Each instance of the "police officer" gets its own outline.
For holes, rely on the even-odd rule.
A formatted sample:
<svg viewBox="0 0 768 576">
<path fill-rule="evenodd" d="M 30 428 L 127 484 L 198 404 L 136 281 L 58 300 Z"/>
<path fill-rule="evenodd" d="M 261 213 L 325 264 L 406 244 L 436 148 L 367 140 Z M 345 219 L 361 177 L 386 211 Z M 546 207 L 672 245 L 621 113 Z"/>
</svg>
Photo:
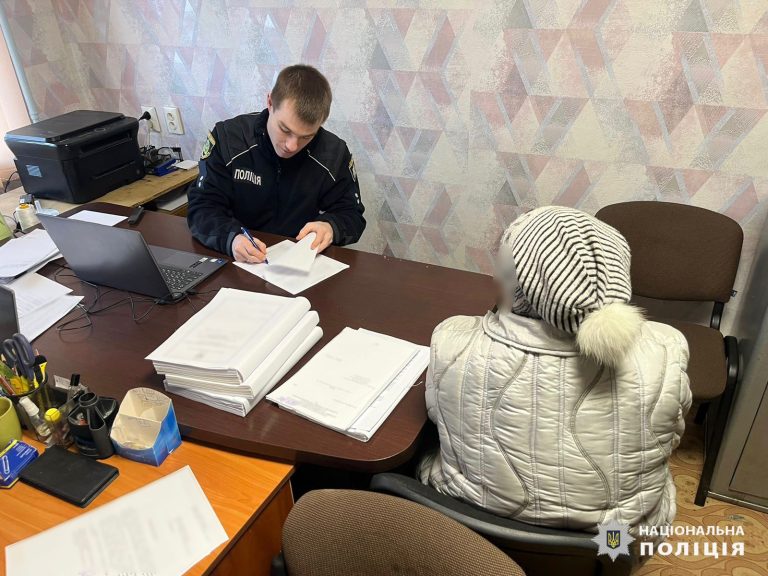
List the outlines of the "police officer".
<svg viewBox="0 0 768 576">
<path fill-rule="evenodd" d="M 271 93 L 267 96 L 267 109 L 261 112 L 242 115 L 217 123 L 204 143 L 199 164 L 200 174 L 189 193 L 188 224 L 193 236 L 207 247 L 232 256 L 239 261 L 257 263 L 267 258 L 267 246 L 256 237 L 254 246 L 241 231 L 242 227 L 301 239 L 312 231 L 317 235 L 311 247 L 321 251 L 331 244 L 344 245 L 358 241 L 366 226 L 354 162 L 345 142 L 321 127 L 329 116 L 332 97 L 329 83 L 321 73 L 310 66 L 297 65 L 282 69 Z"/>
</svg>

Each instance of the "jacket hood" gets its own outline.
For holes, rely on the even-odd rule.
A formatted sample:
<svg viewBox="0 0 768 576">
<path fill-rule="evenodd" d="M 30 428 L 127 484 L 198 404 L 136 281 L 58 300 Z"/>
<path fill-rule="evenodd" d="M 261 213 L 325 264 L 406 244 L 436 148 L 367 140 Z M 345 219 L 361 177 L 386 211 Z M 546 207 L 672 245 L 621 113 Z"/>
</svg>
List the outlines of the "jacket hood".
<svg viewBox="0 0 768 576">
<path fill-rule="evenodd" d="M 508 311 L 488 312 L 483 320 L 483 329 L 488 336 L 495 340 L 525 351 L 558 356 L 587 356 L 603 365 L 614 366 L 620 362 L 639 336 L 645 319 L 641 310 L 633 306 L 621 303 L 614 303 L 589 315 L 577 334 L 573 335 L 555 328 L 542 319 L 522 316 Z"/>
<path fill-rule="evenodd" d="M 579 351 L 575 336 L 556 329 L 541 319 L 525 317 L 507 311 L 489 312 L 483 317 L 483 330 L 492 339 L 527 352 L 560 356 L 579 356 Z"/>
</svg>

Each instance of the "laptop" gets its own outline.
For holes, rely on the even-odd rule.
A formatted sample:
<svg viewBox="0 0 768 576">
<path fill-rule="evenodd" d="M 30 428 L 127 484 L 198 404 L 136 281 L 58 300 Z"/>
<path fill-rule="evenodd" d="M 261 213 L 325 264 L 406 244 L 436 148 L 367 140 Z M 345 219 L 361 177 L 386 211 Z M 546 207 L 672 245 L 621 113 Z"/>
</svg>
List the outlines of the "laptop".
<svg viewBox="0 0 768 576">
<path fill-rule="evenodd" d="M 19 332 L 18 320 L 14 292 L 8 288 L 0 285 L 0 343 L 4 340 L 10 338 L 15 334 Z"/>
<path fill-rule="evenodd" d="M 224 258 L 208 257 L 188 252 L 147 245 L 140 232 L 96 223 L 51 216 L 39 215 L 40 221 L 74 273 L 83 281 L 141 294 L 164 300 L 172 301 L 181 298 L 184 293 L 210 276 L 227 262 Z"/>
</svg>

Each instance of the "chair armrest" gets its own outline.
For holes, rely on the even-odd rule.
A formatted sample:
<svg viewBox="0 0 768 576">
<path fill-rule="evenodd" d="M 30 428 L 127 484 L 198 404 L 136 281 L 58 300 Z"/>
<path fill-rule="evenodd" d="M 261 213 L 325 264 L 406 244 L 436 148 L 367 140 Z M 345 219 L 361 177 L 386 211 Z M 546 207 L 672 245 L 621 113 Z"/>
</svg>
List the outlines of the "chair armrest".
<svg viewBox="0 0 768 576">
<path fill-rule="evenodd" d="M 598 547 L 592 540 L 593 534 L 545 528 L 494 515 L 457 499 L 440 493 L 431 487 L 423 484 L 414 478 L 392 473 L 376 474 L 372 479 L 370 487 L 373 491 L 387 493 L 405 498 L 436 510 L 461 523 L 478 533 L 489 538 L 517 542 L 523 544 L 553 546 L 555 538 L 559 546 L 574 548 L 594 554 Z"/>
</svg>

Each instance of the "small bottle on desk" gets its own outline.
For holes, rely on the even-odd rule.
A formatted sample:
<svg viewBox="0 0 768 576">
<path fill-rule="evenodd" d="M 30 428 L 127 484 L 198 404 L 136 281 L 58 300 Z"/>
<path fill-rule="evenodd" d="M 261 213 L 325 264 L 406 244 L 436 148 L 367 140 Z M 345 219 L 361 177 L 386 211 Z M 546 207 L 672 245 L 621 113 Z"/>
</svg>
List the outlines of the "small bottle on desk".
<svg viewBox="0 0 768 576">
<path fill-rule="evenodd" d="M 49 408 L 45 414 L 45 421 L 51 429 L 54 444 L 69 448 L 73 441 L 68 423 L 62 416 L 61 412 L 56 408 Z"/>
<path fill-rule="evenodd" d="M 54 445 L 53 430 L 40 415 L 40 409 L 27 397 L 22 397 L 19 401 L 19 403 L 28 415 L 31 425 L 34 430 L 38 440 L 48 446 Z"/>
</svg>

